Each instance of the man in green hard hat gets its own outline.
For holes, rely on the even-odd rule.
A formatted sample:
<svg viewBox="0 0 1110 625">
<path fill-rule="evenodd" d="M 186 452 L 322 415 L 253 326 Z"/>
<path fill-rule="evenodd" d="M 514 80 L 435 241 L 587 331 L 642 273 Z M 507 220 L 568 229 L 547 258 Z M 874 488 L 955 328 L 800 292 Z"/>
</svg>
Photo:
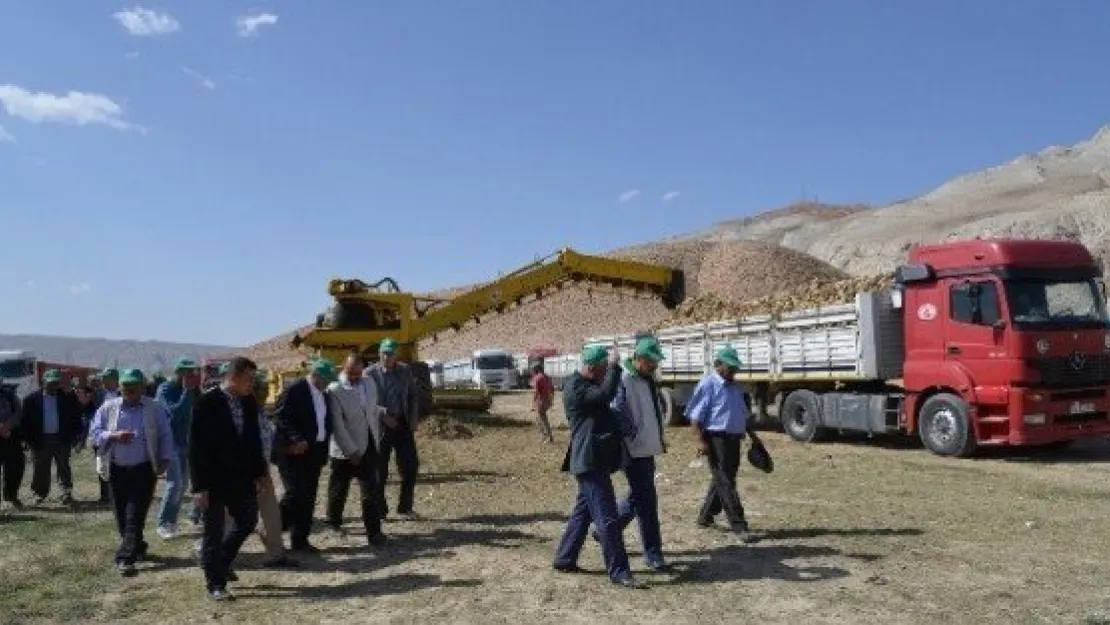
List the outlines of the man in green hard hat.
<svg viewBox="0 0 1110 625">
<path fill-rule="evenodd" d="M 162 382 L 157 388 L 155 399 L 169 413 L 174 445 L 174 458 L 167 469 L 164 492 L 157 519 L 157 534 L 164 539 L 172 539 L 178 535 L 177 521 L 181 505 L 188 487 L 189 478 L 188 453 L 188 441 L 191 424 L 192 408 L 200 394 L 201 370 L 197 362 L 192 359 L 182 357 L 175 363 L 173 379 Z M 200 524 L 200 511 L 194 506 L 189 515 L 194 524 Z"/>
<path fill-rule="evenodd" d="M 22 401 L 22 426 L 26 442 L 32 451 L 33 458 L 31 488 L 36 504 L 43 504 L 50 492 L 52 464 L 56 468 L 62 503 L 68 505 L 73 503 L 72 490 L 73 486 L 70 462 L 71 452 L 83 430 L 75 397 L 63 389 L 63 372 L 58 369 L 50 369 L 43 374 L 41 389 L 31 393 Z"/>
<path fill-rule="evenodd" d="M 741 446 L 750 425 L 749 401 L 744 390 L 734 381 L 734 377 L 743 367 L 736 349 L 725 345 L 717 351 L 714 357 L 713 368 L 697 385 L 688 403 L 687 413 L 698 447 L 699 455 L 707 456 L 712 478 L 697 520 L 699 526 L 708 527 L 713 524 L 715 516 L 723 510 L 733 531 L 745 534 L 749 528 L 737 489 L 736 477 L 741 463 Z"/>
<path fill-rule="evenodd" d="M 318 551 L 309 541 L 321 472 L 327 462 L 333 415 L 332 403 L 326 392 L 327 387 L 336 377 L 336 367 L 331 361 L 322 358 L 310 362 L 307 375 L 286 388 L 277 399 L 274 412 L 275 420 L 274 458 L 278 466 L 284 489 L 280 504 L 282 525 L 290 530 L 290 547 L 293 552 L 314 553 Z"/>
<path fill-rule="evenodd" d="M 618 503 L 619 526 L 623 530 L 635 517 L 638 521 L 645 562 L 649 569 L 657 572 L 665 569 L 655 481 L 655 457 L 666 452 L 661 401 L 655 381 L 655 373 L 664 356 L 658 341 L 653 337 L 643 337 L 637 341 L 632 358 L 625 362 L 620 385 L 612 405 L 615 412 L 622 417 L 623 429 L 629 460 L 623 468 L 629 487 L 628 496 Z"/>
<path fill-rule="evenodd" d="M 622 467 L 624 456 L 621 426 L 610 405 L 616 395 L 621 377 L 619 354 L 615 348 L 611 354 L 604 346 L 592 345 L 585 348 L 582 354 L 582 367 L 567 380 L 563 396 L 565 413 L 571 428 L 570 441 L 562 469 L 573 474 L 578 484 L 577 498 L 556 552 L 553 565 L 556 571 L 571 573 L 580 571 L 577 561 L 591 522 L 596 529 L 610 581 L 623 587 L 638 589 L 647 587 L 632 576 L 620 525 L 611 474 Z"/>
<path fill-rule="evenodd" d="M 400 492 L 396 511 L 399 515 L 409 517 L 414 515 L 414 495 L 419 466 L 419 459 L 415 437 L 415 432 L 419 422 L 419 401 L 417 384 L 410 368 L 398 359 L 398 342 L 386 337 L 379 346 L 379 360 L 364 372 L 377 385 L 379 405 L 385 409 L 385 414 L 382 418 L 381 439 L 378 454 L 378 509 L 383 518 L 387 517 L 389 508 L 385 494 L 385 487 L 389 474 L 390 456 L 396 451 L 396 463 L 400 478 Z"/>
</svg>

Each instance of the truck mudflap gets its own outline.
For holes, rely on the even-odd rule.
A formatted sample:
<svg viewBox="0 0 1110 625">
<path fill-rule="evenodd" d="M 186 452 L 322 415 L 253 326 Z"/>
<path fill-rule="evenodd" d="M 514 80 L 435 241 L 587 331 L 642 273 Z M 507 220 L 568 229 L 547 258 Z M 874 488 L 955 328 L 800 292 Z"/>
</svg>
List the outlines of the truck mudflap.
<svg viewBox="0 0 1110 625">
<path fill-rule="evenodd" d="M 990 436 L 980 442 L 981 445 L 1002 445 L 1027 446 L 1106 437 L 1110 436 L 1110 388 L 1086 388 L 1082 389 L 1012 389 L 1007 431 L 1006 436 Z"/>
</svg>

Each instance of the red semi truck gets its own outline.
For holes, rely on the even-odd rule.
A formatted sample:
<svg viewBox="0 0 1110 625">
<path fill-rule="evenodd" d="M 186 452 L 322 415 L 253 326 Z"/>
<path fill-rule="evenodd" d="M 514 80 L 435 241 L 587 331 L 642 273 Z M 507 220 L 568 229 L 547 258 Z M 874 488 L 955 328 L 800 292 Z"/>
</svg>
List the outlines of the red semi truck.
<svg viewBox="0 0 1110 625">
<path fill-rule="evenodd" d="M 940 455 L 968 456 L 981 446 L 1036 446 L 1110 436 L 1110 333 L 1101 266 L 1082 245 L 1066 241 L 976 240 L 912 247 L 905 265 L 896 269 L 894 289 L 856 294 L 854 302 L 816 309 L 666 329 L 655 332 L 667 358 L 660 367 L 660 382 L 670 420 L 678 424 L 695 383 L 711 367 L 713 350 L 726 343 L 738 349 L 745 367 L 736 378 L 749 387 L 762 416 L 775 404 L 783 430 L 798 441 L 811 441 L 830 431 L 917 434 L 928 449 Z M 594 343 L 615 343 L 622 351 L 630 350 L 636 336 L 591 338 Z"/>
</svg>

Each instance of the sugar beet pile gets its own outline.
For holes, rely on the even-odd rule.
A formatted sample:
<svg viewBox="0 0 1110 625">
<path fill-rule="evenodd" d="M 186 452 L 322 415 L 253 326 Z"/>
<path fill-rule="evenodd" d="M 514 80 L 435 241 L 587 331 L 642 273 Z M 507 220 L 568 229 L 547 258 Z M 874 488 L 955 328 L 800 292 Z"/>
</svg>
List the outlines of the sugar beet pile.
<svg viewBox="0 0 1110 625">
<path fill-rule="evenodd" d="M 649 244 L 612 252 L 611 256 L 683 268 L 686 275 L 688 300 L 676 311 L 669 311 L 659 301 L 582 285 L 570 285 L 505 313 L 484 317 L 480 324 L 470 323 L 460 332 L 449 331 L 421 344 L 420 355 L 427 359 L 448 359 L 461 357 L 477 348 L 500 347 L 520 352 L 536 346 L 548 346 L 563 350 L 576 350 L 584 337 L 633 331 L 677 323 L 688 323 L 847 301 L 858 288 L 875 288 L 889 282 L 885 277 L 866 279 L 850 278 L 847 274 L 807 254 L 764 242 L 691 240 Z M 253 346 L 251 354 L 269 367 L 281 367 L 302 358 L 288 346 L 290 333 Z"/>
</svg>

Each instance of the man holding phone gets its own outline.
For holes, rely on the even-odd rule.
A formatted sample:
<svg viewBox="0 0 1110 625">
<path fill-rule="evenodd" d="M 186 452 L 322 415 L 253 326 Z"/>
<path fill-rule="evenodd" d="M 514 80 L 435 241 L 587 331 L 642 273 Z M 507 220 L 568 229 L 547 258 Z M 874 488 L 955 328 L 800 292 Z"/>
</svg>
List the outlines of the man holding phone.
<svg viewBox="0 0 1110 625">
<path fill-rule="evenodd" d="M 107 400 L 96 412 L 90 430 L 90 437 L 97 451 L 97 471 L 101 478 L 110 483 L 115 516 L 120 542 L 115 557 L 116 568 L 124 577 L 137 574 L 135 562 L 145 556 L 148 546 L 143 537 L 143 530 L 154 493 L 157 476 L 164 474 L 174 456 L 173 438 L 168 414 L 155 400 L 144 395 L 145 381 L 143 373 L 137 369 L 128 369 L 119 374 L 121 397 Z"/>
</svg>

